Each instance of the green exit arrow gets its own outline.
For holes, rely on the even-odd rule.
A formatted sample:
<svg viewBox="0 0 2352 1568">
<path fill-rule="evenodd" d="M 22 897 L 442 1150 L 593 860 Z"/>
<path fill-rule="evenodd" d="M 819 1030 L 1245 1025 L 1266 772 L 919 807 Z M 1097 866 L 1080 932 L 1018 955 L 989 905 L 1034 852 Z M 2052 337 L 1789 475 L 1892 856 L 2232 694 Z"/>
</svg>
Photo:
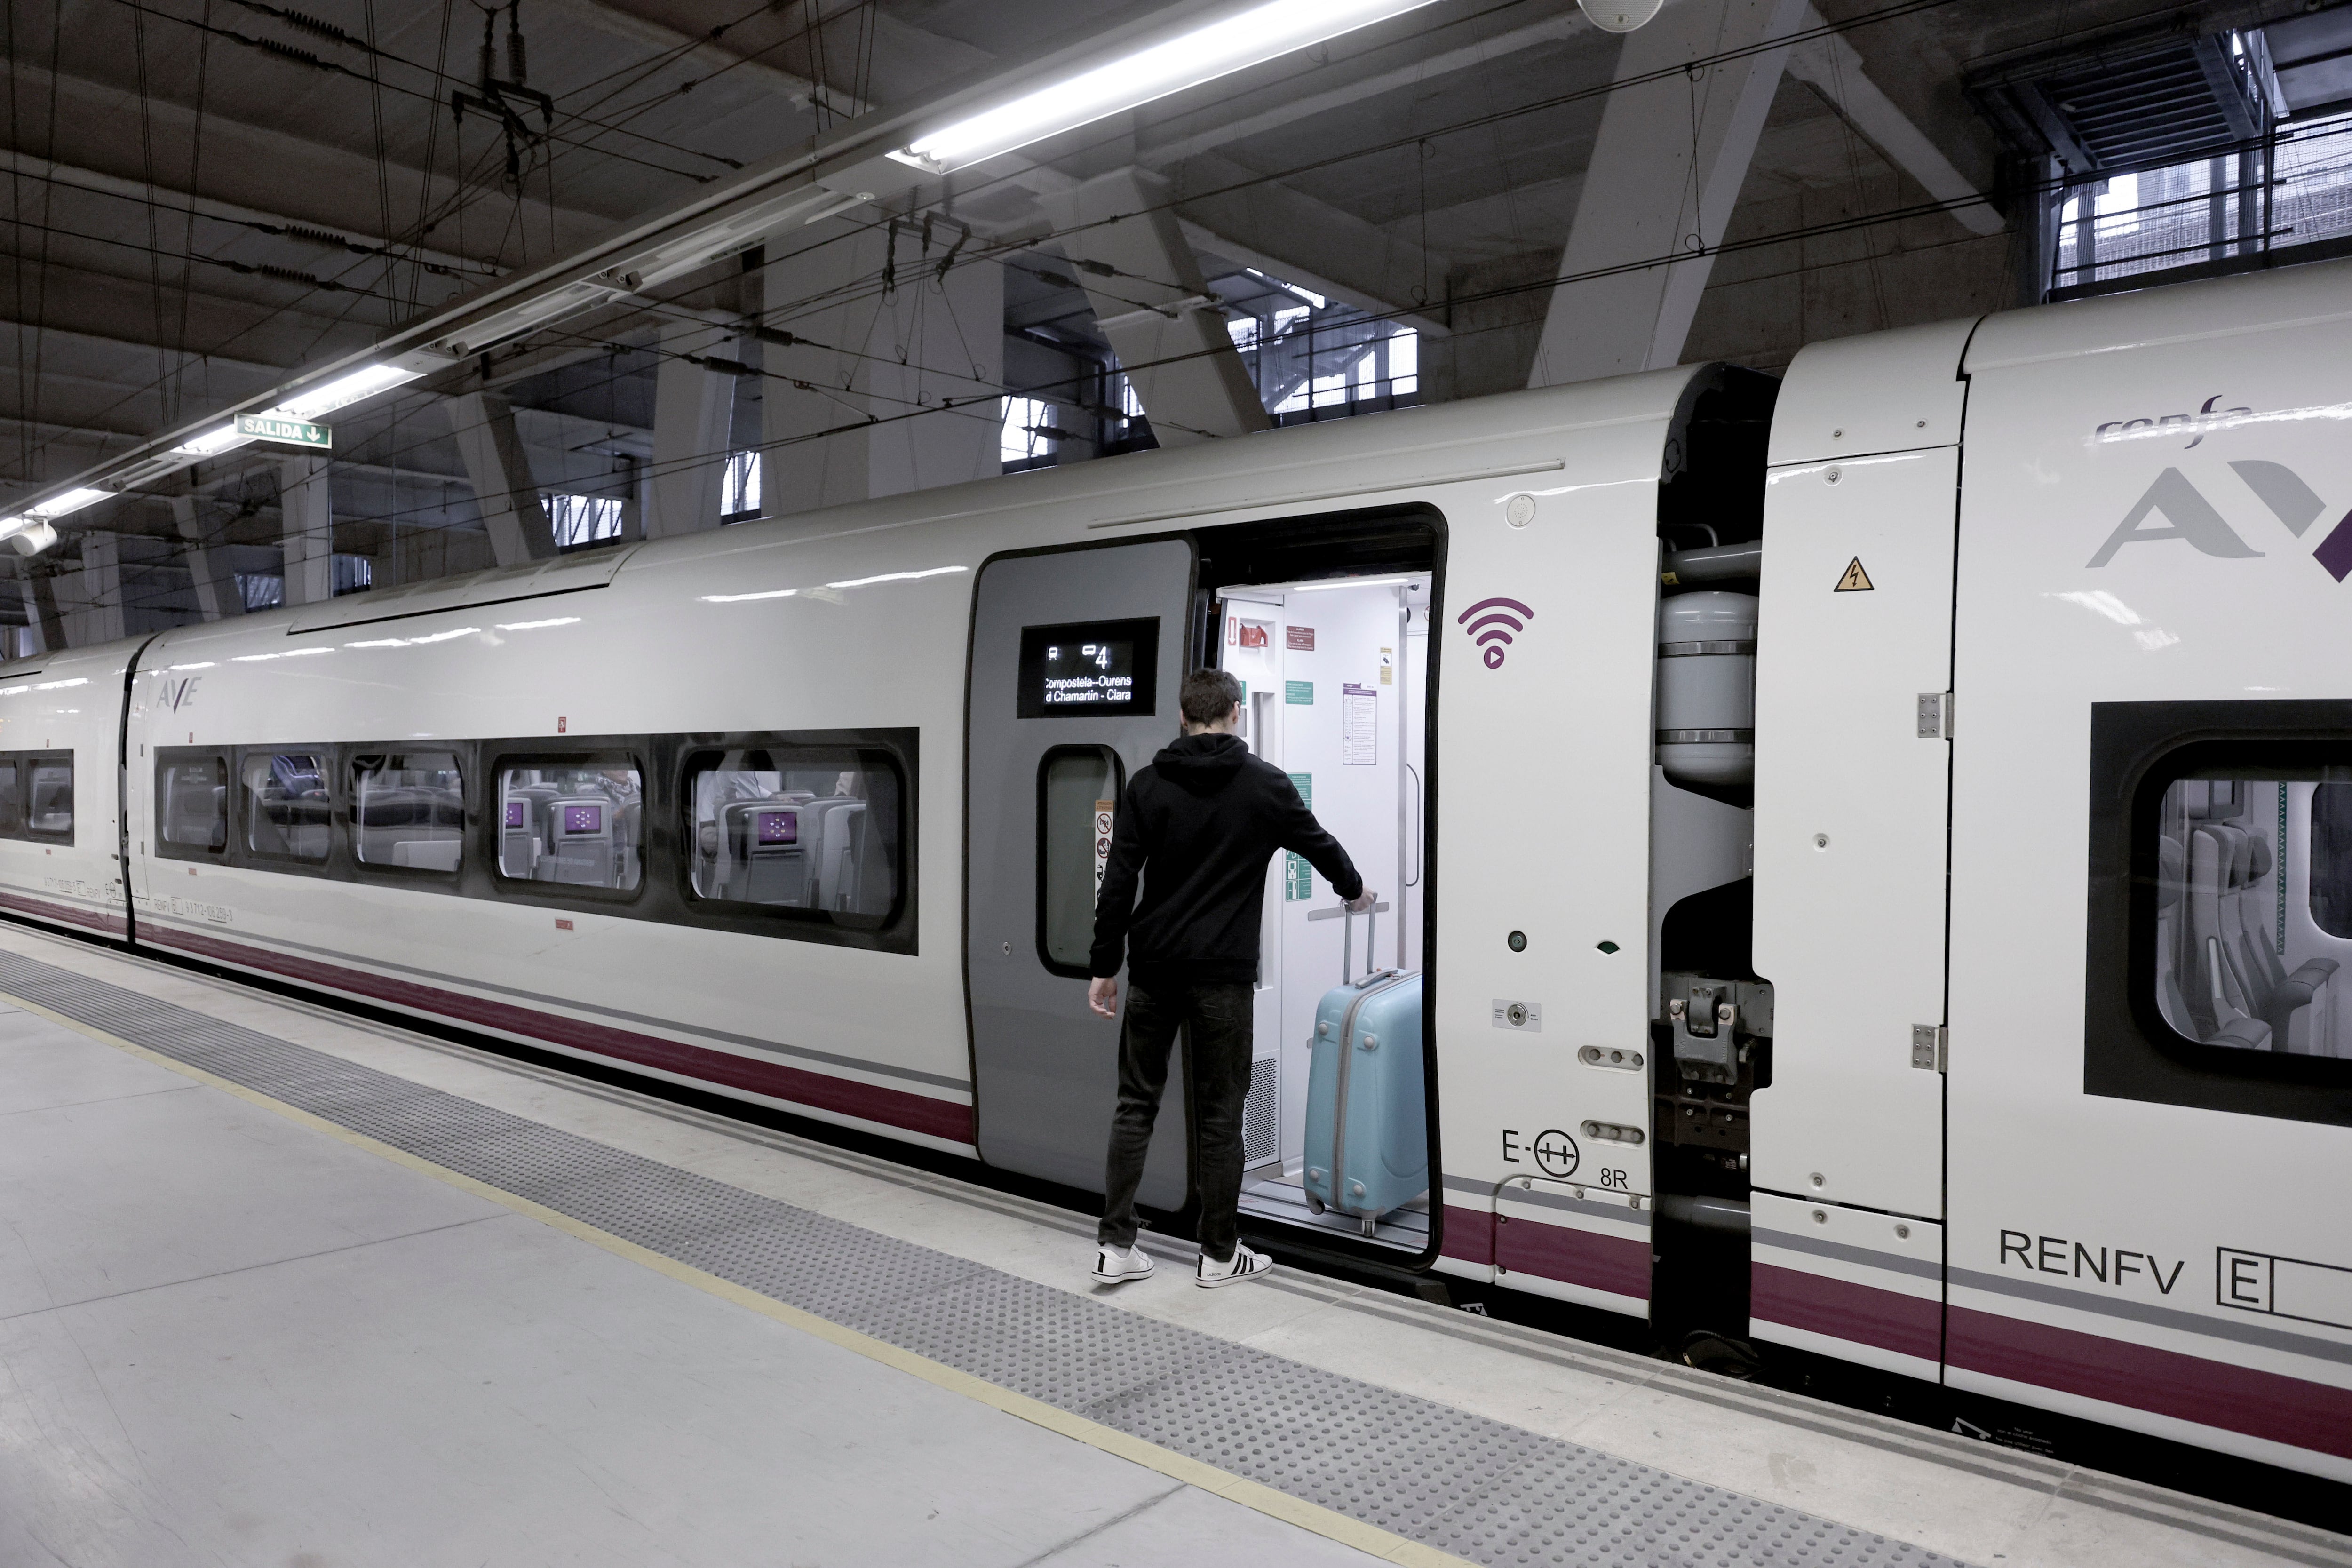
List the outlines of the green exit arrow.
<svg viewBox="0 0 2352 1568">
<path fill-rule="evenodd" d="M 331 431 L 329 427 L 299 420 L 268 415 L 238 415 L 235 422 L 238 435 L 264 441 L 320 450 L 332 450 Z"/>
</svg>

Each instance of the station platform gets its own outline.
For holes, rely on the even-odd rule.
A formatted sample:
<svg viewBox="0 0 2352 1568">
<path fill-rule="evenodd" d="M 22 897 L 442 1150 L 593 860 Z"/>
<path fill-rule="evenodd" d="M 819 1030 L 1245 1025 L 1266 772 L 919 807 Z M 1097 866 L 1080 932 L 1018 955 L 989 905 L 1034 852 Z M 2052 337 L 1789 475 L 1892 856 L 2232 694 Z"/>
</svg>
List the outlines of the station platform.
<svg viewBox="0 0 2352 1568">
<path fill-rule="evenodd" d="M 1151 1237 L 1159 1277 L 1104 1293 L 1087 1283 L 1092 1222 L 1064 1209 L 10 925 L 0 942 L 0 1563 L 138 1564 L 1188 1564 L 1206 1562 L 1538 1564 L 2352 1564 L 2352 1538 L 1289 1268 L 1227 1291 L 1195 1290 L 1184 1245 Z"/>
</svg>

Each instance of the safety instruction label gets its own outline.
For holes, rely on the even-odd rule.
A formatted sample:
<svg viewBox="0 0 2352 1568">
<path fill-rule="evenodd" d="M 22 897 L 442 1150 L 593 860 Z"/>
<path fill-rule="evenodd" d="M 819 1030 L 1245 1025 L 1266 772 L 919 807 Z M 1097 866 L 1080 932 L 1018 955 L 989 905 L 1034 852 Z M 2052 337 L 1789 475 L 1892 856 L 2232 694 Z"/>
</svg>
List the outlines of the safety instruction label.
<svg viewBox="0 0 2352 1568">
<path fill-rule="evenodd" d="M 1314 627 L 1292 625 L 1286 627 L 1286 645 L 1288 651 L 1314 652 L 1316 646 L 1316 632 Z"/>
<path fill-rule="evenodd" d="M 1094 808 L 1094 835 L 1093 865 L 1094 890 L 1098 902 L 1107 868 L 1115 819 L 1115 800 L 1097 800 Z"/>
<path fill-rule="evenodd" d="M 1288 680 L 1285 682 L 1286 702 L 1291 705 L 1312 705 L 1315 700 L 1313 681 Z"/>
<path fill-rule="evenodd" d="M 1313 876 L 1311 864 L 1295 852 L 1285 851 L 1284 901 L 1309 900 L 1313 895 Z M 1287 775 L 1297 791 L 1304 805 L 1312 810 L 1312 777 L 1310 773 L 1292 773 Z"/>
<path fill-rule="evenodd" d="M 1376 763 L 1376 694 L 1373 689 L 1349 681 L 1342 686 L 1342 765 L 1372 765 Z"/>
</svg>

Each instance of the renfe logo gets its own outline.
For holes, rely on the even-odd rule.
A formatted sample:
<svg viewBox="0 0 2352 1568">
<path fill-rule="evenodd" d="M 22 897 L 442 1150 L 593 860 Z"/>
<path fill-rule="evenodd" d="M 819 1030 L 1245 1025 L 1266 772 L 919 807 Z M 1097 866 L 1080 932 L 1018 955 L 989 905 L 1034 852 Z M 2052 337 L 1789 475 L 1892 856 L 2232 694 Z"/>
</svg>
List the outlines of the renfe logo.
<svg viewBox="0 0 2352 1568">
<path fill-rule="evenodd" d="M 2248 407 L 2218 408 L 2222 394 L 2209 397 L 2194 414 L 2171 414 L 2154 418 L 2143 417 L 2105 422 L 2095 427 L 2095 439 L 2104 442 L 2140 438 L 2174 431 L 2193 433 L 2184 449 L 2197 447 L 2210 431 L 2242 418 L 2251 418 L 2255 411 Z"/>
<path fill-rule="evenodd" d="M 2106 566 L 2125 545 L 2179 540 L 2205 554 L 2226 559 L 2255 558 L 2265 554 L 2247 543 L 2213 504 L 2178 468 L 2166 468 L 2086 564 L 2093 568 Z M 2294 537 L 2301 540 L 2328 509 L 2308 485 L 2284 464 L 2245 459 L 2227 465 Z M 2348 512 L 2324 536 L 2313 556 L 2339 584 L 2352 574 L 2352 512 Z M 2145 526 L 2160 514 L 2163 526 Z"/>
<path fill-rule="evenodd" d="M 1489 669 L 1501 667 L 1507 656 L 1505 651 L 1516 634 L 1525 630 L 1525 622 L 1535 617 L 1532 609 L 1517 601 L 1502 597 L 1493 597 L 1477 602 L 1457 616 L 1457 623 L 1465 625 L 1474 642 L 1483 647 L 1483 660 Z"/>
</svg>

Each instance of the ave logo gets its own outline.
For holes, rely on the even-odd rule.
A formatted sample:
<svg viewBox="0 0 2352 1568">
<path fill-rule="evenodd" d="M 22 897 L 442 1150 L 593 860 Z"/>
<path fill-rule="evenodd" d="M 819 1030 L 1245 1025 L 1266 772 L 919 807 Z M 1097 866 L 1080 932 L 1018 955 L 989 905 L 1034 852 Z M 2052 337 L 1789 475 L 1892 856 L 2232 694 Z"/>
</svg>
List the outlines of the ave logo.
<svg viewBox="0 0 2352 1568">
<path fill-rule="evenodd" d="M 186 676 L 176 681 L 165 680 L 162 692 L 162 701 L 168 710 L 175 712 L 180 710 L 194 699 L 201 676 Z"/>
<path fill-rule="evenodd" d="M 2204 554 L 2225 559 L 2258 558 L 2266 552 L 2251 545 L 2225 519 L 2217 505 L 2177 468 L 2166 468 L 2086 563 L 2091 568 L 2105 567 L 2126 546 L 2179 540 Z M 2281 462 L 2242 459 L 2227 465 L 2237 478 L 2295 539 L 2302 540 L 2329 509 L 2294 471 Z M 2322 538 L 2313 554 L 2317 563 L 2340 583 L 2352 574 L 2352 512 L 2346 513 Z"/>
</svg>

